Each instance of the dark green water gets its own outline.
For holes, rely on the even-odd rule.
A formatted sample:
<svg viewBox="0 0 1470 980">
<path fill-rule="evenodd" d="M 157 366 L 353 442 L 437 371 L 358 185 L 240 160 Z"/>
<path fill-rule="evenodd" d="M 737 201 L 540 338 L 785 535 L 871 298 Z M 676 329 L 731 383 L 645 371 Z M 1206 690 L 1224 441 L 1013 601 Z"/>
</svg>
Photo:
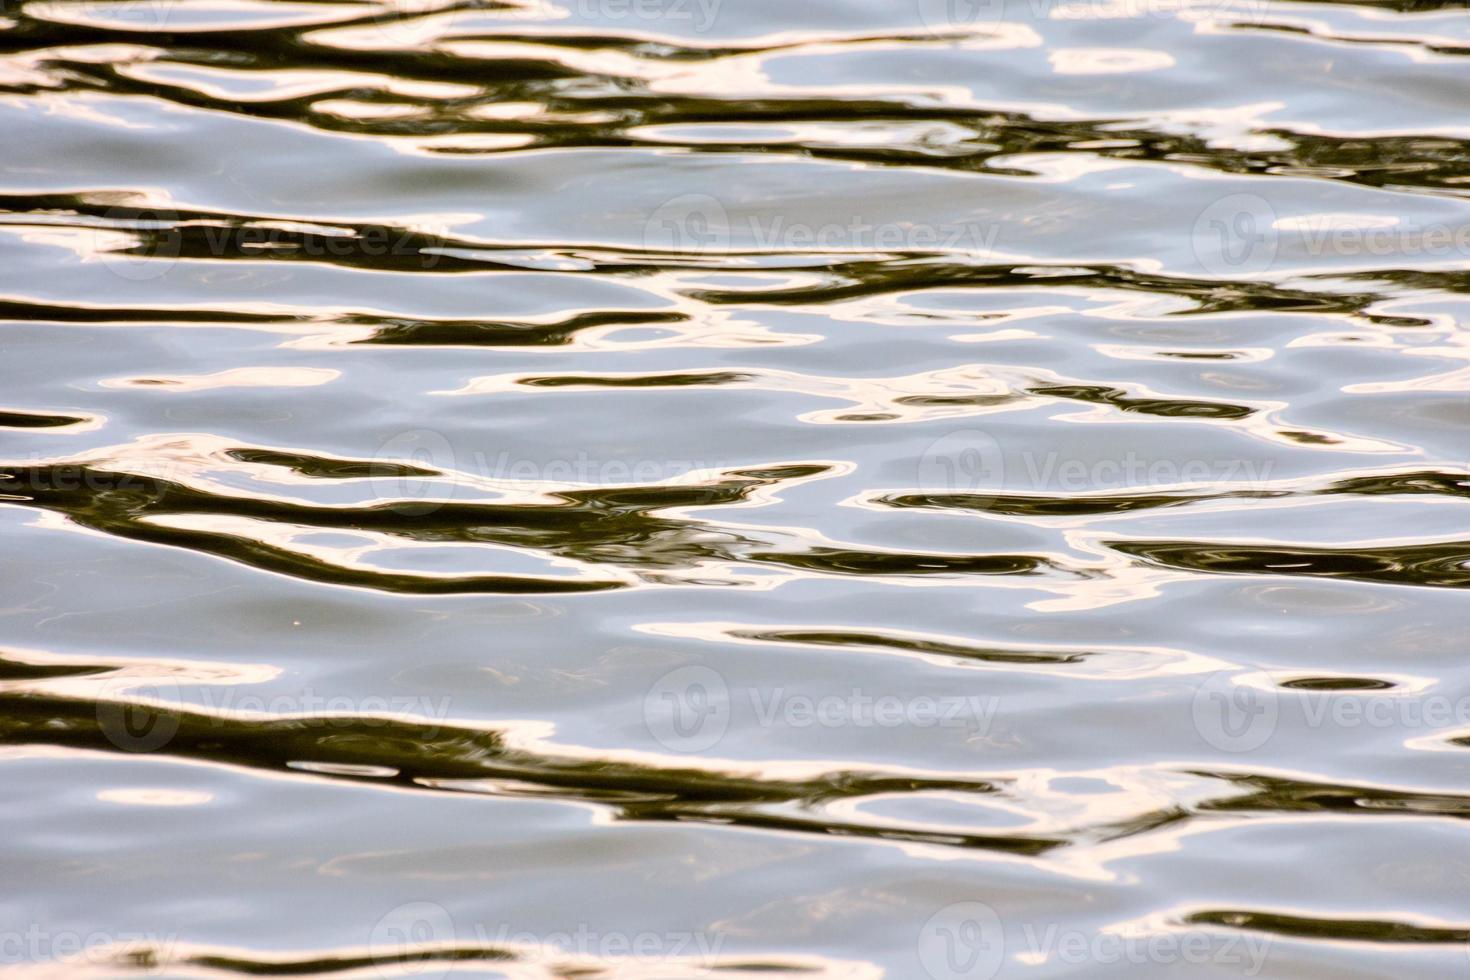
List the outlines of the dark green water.
<svg viewBox="0 0 1470 980">
<path fill-rule="evenodd" d="M 1462 3 L 1223 0 L 33 0 L 0 7 L 0 978 L 257 976 L 601 978 L 1470 977 L 1470 449 L 1470 259 L 1470 12 Z"/>
</svg>

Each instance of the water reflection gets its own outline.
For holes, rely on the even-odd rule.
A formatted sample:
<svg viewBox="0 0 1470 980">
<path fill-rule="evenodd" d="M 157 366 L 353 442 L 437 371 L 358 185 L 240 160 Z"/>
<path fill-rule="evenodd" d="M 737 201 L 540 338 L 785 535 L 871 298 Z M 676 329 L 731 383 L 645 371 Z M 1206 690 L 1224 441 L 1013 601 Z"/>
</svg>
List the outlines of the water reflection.
<svg viewBox="0 0 1470 980">
<path fill-rule="evenodd" d="M 0 974 L 324 975 L 458 970 L 506 976 L 933 976 L 944 952 L 996 953 L 993 975 L 1177 973 L 1167 944 L 1203 941 L 1198 973 L 1238 974 L 1228 942 L 1259 941 L 1271 974 L 1449 975 L 1463 968 L 1463 872 L 1448 858 L 1465 823 L 1462 589 L 1470 582 L 1466 508 L 1467 23 L 1460 0 L 914 3 L 171 0 L 32 0 L 0 15 L 0 384 L 0 545 L 0 754 L 15 930 L 100 937 L 80 959 L 0 943 Z M 713 956 L 583 954 L 547 937 L 574 920 L 616 937 L 644 928 L 718 932 L 729 945 Z M 835 705 L 951 698 L 987 705 L 961 724 L 878 723 Z M 425 901 L 459 922 L 494 922 L 542 941 L 377 927 Z M 238 701 L 320 690 L 348 707 L 244 710 Z M 1111 957 L 1097 936 L 1156 943 L 1141 958 Z M 453 711 L 377 710 L 406 691 Z"/>
</svg>

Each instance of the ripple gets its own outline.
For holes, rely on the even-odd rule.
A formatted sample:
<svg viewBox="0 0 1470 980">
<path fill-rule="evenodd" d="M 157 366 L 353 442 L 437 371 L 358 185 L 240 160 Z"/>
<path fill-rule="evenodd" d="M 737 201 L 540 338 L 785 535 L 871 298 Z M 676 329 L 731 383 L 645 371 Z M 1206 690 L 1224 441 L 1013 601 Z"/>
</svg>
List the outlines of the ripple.
<svg viewBox="0 0 1470 980">
<path fill-rule="evenodd" d="M 1470 542 L 1444 542 L 1398 546 L 1365 546 L 1349 549 L 1312 548 L 1301 546 L 1237 545 L 1202 542 L 1154 542 L 1114 540 L 1106 543 L 1111 548 L 1159 565 L 1188 571 L 1339 578 L 1347 580 L 1445 588 L 1463 588 L 1470 584 Z"/>
<path fill-rule="evenodd" d="M 0 427 L 19 429 L 39 429 L 66 428 L 87 425 L 95 421 L 87 417 L 45 414 L 5 410 L 0 410 Z"/>
<path fill-rule="evenodd" d="M 1452 854 L 1465 815 L 1460 597 L 1470 578 L 1465 533 L 1470 194 L 1464 88 L 1470 37 L 1460 0 L 1014 4 L 377 0 L 33 0 L 1 15 L 0 346 L 4 353 L 0 525 L 11 573 L 0 585 L 0 806 L 25 937 L 88 937 L 78 958 L 30 947 L 13 964 L 22 974 L 472 972 L 568 976 L 920 976 L 979 933 L 1013 965 L 1118 974 L 1115 939 L 1144 973 L 1199 938 L 1270 937 L 1265 973 L 1425 974 L 1464 966 Z M 669 707 L 678 733 L 709 721 L 713 678 L 765 697 L 985 698 L 994 710 L 961 726 L 800 724 L 780 713 L 730 720 L 703 751 L 660 738 L 648 704 Z M 588 953 L 545 938 L 579 923 L 605 937 L 675 929 L 727 943 L 705 958 Z M 384 911 L 428 899 L 451 919 L 525 929 L 534 941 L 411 928 L 384 940 Z M 325 690 L 349 709 L 232 710 L 268 687 L 271 696 Z M 453 699 L 454 717 L 374 708 L 408 689 Z M 1102 936 L 1074 963 L 1067 940 Z"/>
<path fill-rule="evenodd" d="M 1463 943 L 1470 938 L 1470 928 L 1425 926 L 1389 920 L 1314 917 L 1250 910 L 1206 910 L 1190 914 L 1185 920 L 1188 924 L 1211 924 L 1258 931 L 1304 939 L 1381 943 Z"/>
</svg>

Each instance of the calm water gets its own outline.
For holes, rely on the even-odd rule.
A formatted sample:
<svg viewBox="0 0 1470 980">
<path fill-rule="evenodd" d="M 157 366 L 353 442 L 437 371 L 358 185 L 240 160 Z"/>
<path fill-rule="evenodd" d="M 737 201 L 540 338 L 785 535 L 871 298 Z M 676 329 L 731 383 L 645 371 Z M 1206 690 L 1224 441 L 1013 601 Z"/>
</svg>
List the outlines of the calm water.
<svg viewBox="0 0 1470 980">
<path fill-rule="evenodd" d="M 1465 977 L 1470 960 L 1470 227 L 1470 13 L 1462 3 L 1196 0 L 34 0 L 0 5 L 0 868 L 0 977 L 465 976 L 488 977 Z"/>
</svg>

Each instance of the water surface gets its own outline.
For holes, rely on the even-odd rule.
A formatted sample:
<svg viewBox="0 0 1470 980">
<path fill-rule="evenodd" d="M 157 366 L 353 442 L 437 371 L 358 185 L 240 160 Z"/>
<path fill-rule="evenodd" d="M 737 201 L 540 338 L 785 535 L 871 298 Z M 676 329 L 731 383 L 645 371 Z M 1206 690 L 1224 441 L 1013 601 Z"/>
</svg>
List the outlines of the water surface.
<svg viewBox="0 0 1470 980">
<path fill-rule="evenodd" d="M 1465 976 L 1470 970 L 1470 612 L 1470 170 L 1470 18 L 1463 3 L 1169 0 L 33 0 L 0 7 L 0 773 L 0 977 L 462 976 L 573 977 Z"/>
</svg>

